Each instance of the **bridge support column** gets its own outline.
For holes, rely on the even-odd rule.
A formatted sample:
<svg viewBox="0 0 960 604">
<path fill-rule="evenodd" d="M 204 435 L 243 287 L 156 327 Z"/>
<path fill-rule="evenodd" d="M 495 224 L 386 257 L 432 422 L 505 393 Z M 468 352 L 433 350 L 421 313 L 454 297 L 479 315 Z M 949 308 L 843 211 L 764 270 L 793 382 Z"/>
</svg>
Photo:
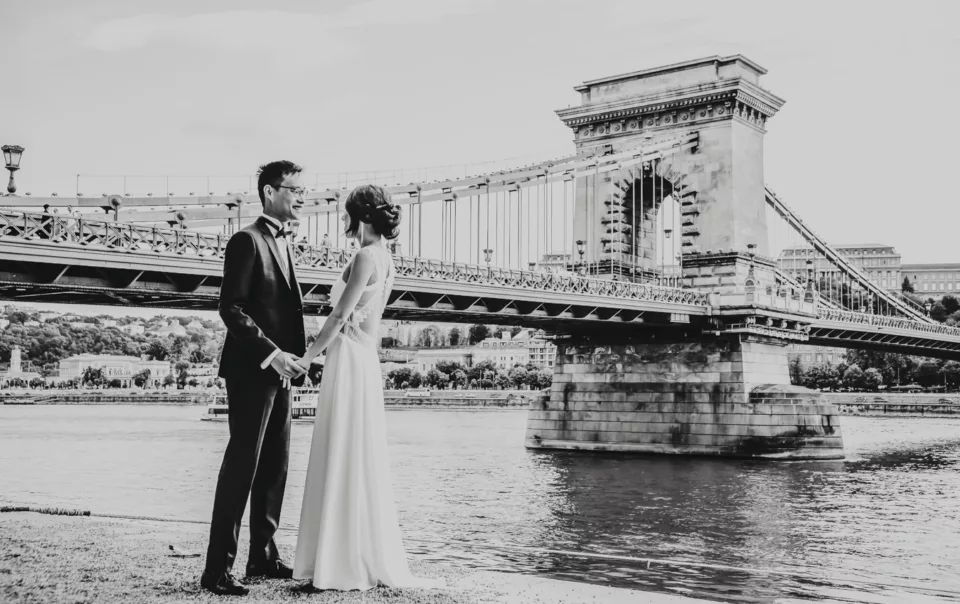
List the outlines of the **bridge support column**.
<svg viewBox="0 0 960 604">
<path fill-rule="evenodd" d="M 785 346 L 777 342 L 750 335 L 733 334 L 698 342 L 655 342 L 648 336 L 638 343 L 606 343 L 574 339 L 558 342 L 554 379 L 549 399 L 534 403 L 529 412 L 526 437 L 527 448 L 770 458 L 775 459 L 843 459 L 843 448 L 838 414 L 833 405 L 823 402 L 820 393 L 790 384 Z"/>
</svg>

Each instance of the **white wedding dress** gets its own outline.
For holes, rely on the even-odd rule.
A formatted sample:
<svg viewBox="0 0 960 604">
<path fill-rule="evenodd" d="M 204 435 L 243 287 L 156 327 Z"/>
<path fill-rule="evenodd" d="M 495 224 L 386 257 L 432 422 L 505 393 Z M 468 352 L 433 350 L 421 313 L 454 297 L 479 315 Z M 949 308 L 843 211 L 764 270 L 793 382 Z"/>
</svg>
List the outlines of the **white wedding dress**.
<svg viewBox="0 0 960 604">
<path fill-rule="evenodd" d="M 375 281 L 366 288 L 342 331 L 328 347 L 320 388 L 312 443 L 308 463 L 294 567 L 294 579 L 311 579 L 316 589 L 367 590 L 380 584 L 390 587 L 443 587 L 443 581 L 417 578 L 410 573 L 401 534 L 393 490 L 386 434 L 383 392 L 376 340 L 381 316 L 393 284 L 394 268 L 390 254 L 381 246 L 368 246 L 358 253 L 371 253 L 377 267 Z M 345 288 L 342 274 L 331 290 L 330 303 L 336 306 Z"/>
</svg>

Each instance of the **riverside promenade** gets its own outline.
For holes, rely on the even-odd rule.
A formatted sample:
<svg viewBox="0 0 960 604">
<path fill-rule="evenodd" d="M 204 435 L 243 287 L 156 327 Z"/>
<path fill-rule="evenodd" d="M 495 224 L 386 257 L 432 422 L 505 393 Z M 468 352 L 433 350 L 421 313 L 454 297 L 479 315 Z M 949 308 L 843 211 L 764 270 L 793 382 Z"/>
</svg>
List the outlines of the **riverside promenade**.
<svg viewBox="0 0 960 604">
<path fill-rule="evenodd" d="M 104 519 L 95 517 L 46 515 L 29 512 L 0 512 L 0 542 L 5 544 L 0 554 L 0 600 L 6 604 L 63 604 L 213 602 L 231 601 L 258 604 L 290 602 L 333 603 L 375 603 L 380 602 L 430 604 L 528 603 L 681 604 L 705 604 L 711 601 L 679 596 L 564 581 L 519 574 L 477 572 L 413 560 L 412 569 L 416 575 L 445 578 L 447 589 L 431 590 L 377 588 L 366 592 L 310 592 L 303 581 L 256 580 L 249 583 L 250 594 L 242 598 L 220 598 L 198 587 L 207 537 L 206 524 Z M 280 531 L 278 541 L 282 556 L 292 562 L 296 535 L 291 531 Z M 244 527 L 235 568 L 242 571 L 246 564 L 247 531 Z"/>
</svg>

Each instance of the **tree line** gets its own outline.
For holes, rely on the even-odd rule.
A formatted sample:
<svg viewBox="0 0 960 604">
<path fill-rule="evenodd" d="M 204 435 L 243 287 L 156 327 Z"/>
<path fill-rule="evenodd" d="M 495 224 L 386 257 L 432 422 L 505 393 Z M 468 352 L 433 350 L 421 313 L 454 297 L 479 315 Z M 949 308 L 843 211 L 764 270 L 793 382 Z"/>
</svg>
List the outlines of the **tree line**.
<svg viewBox="0 0 960 604">
<path fill-rule="evenodd" d="M 467 368 L 459 362 L 449 361 L 439 361 L 436 366 L 424 374 L 406 366 L 389 371 L 387 387 L 401 389 L 426 387 L 436 389 L 520 389 L 526 386 L 531 389 L 548 389 L 552 382 L 552 372 L 529 363 L 525 366 L 518 364 L 508 370 L 501 369 L 491 361 L 483 361 Z"/>
<path fill-rule="evenodd" d="M 824 363 L 804 367 L 799 358 L 790 360 L 790 377 L 793 384 L 819 390 L 831 390 L 846 389 L 862 391 L 879 391 L 882 386 L 915 385 L 926 388 L 960 389 L 960 362 L 923 358 L 893 353 L 862 350 L 848 350 L 842 363 L 835 364 Z"/>
</svg>

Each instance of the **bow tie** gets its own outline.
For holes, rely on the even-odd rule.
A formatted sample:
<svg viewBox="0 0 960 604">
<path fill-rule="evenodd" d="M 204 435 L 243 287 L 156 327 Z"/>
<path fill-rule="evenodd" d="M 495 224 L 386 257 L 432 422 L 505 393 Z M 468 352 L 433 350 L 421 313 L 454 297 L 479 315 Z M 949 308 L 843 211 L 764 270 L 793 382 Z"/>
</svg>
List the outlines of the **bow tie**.
<svg viewBox="0 0 960 604">
<path fill-rule="evenodd" d="M 285 238 L 292 234 L 292 232 L 284 228 L 280 228 L 275 235 L 276 238 Z"/>
</svg>

